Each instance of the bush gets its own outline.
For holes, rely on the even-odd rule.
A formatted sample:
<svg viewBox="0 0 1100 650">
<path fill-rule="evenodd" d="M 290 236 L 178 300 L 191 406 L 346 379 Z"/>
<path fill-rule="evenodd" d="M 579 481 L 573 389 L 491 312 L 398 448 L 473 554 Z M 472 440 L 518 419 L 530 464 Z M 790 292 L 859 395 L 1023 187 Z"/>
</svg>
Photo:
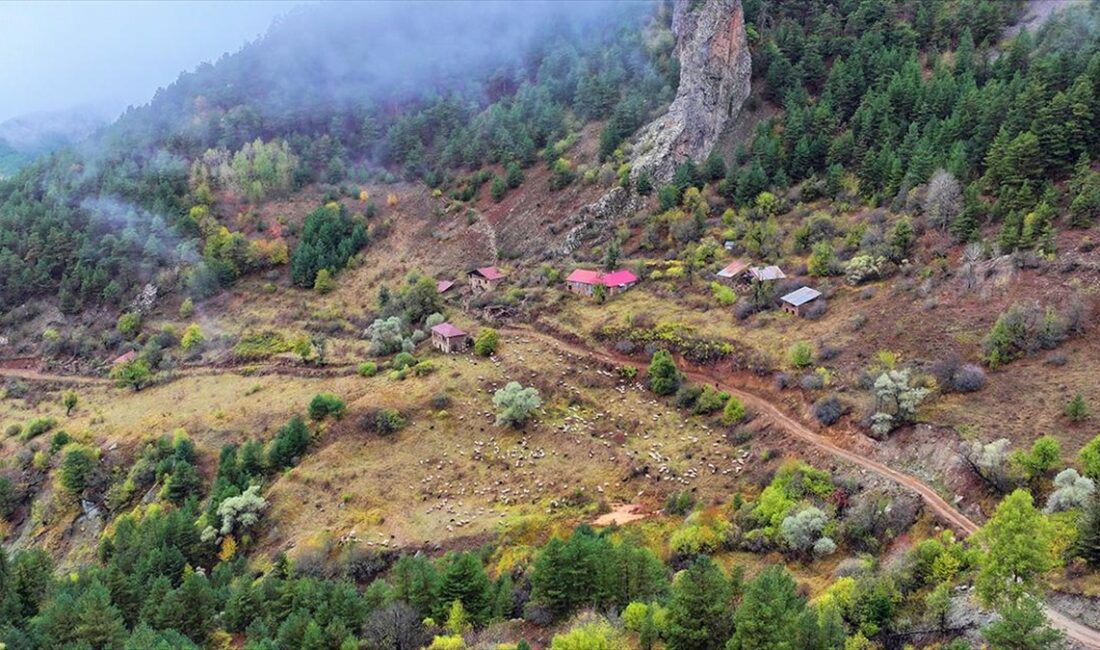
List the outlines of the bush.
<svg viewBox="0 0 1100 650">
<path fill-rule="evenodd" d="M 499 344 L 499 333 L 494 328 L 482 328 L 475 339 L 474 346 L 475 353 L 481 356 L 487 357 L 495 354 Z"/>
<path fill-rule="evenodd" d="M 336 287 L 336 282 L 328 268 L 322 268 L 317 271 L 313 286 L 314 291 L 319 294 L 324 295 L 332 292 Z"/>
<path fill-rule="evenodd" d="M 809 391 L 822 389 L 825 385 L 825 379 L 821 374 L 814 372 L 802 375 L 799 380 L 799 384 L 802 389 Z"/>
<path fill-rule="evenodd" d="M 543 404 L 536 388 L 530 387 L 523 387 L 517 382 L 509 382 L 505 387 L 495 392 L 492 403 L 498 408 L 497 419 L 497 424 L 506 424 L 518 428 L 522 427 L 534 412 Z"/>
<path fill-rule="evenodd" d="M 651 363 L 648 369 L 648 379 L 650 390 L 659 395 L 669 395 L 675 393 L 681 385 L 681 376 L 668 350 L 658 350 L 653 356 Z"/>
<path fill-rule="evenodd" d="M 89 484 L 98 462 L 98 451 L 85 445 L 72 445 L 67 451 L 60 467 L 60 483 L 70 494 L 77 495 L 83 491 Z"/>
<path fill-rule="evenodd" d="M 729 396 L 724 407 L 721 420 L 724 425 L 731 426 L 741 423 L 746 418 L 746 410 L 742 402 L 735 396 Z"/>
<path fill-rule="evenodd" d="M 403 351 L 395 355 L 391 363 L 391 368 L 397 370 L 403 370 L 415 365 L 417 361 L 415 357 L 411 353 Z"/>
<path fill-rule="evenodd" d="M 56 426 L 56 419 L 48 417 L 40 417 L 31 420 L 24 425 L 20 437 L 23 441 L 30 440 L 43 434 L 48 432 Z"/>
<path fill-rule="evenodd" d="M 141 325 L 141 314 L 136 312 L 130 312 L 120 315 L 116 324 L 117 331 L 127 338 L 133 338 L 137 333 Z"/>
<path fill-rule="evenodd" d="M 383 435 L 389 435 L 401 430 L 408 424 L 408 420 L 400 412 L 395 409 L 387 408 L 383 408 L 375 411 L 364 414 L 360 420 L 360 425 L 363 430 Z"/>
<path fill-rule="evenodd" d="M 983 352 L 986 363 L 994 368 L 1043 349 L 1053 349 L 1065 339 L 1067 334 L 1067 327 L 1063 318 L 1051 307 L 1044 309 L 1037 304 L 1022 305 L 1014 304 L 999 316 L 992 329 L 983 341 Z"/>
<path fill-rule="evenodd" d="M 1064 412 L 1065 416 L 1070 420 L 1074 422 L 1079 422 L 1089 418 L 1089 412 L 1082 393 L 1077 393 L 1065 407 Z"/>
<path fill-rule="evenodd" d="M 672 493 L 667 498 L 665 503 L 664 510 L 667 514 L 680 516 L 685 515 L 693 509 L 695 502 L 695 496 L 689 491 L 685 490 Z"/>
<path fill-rule="evenodd" d="M 683 384 L 677 391 L 673 401 L 678 408 L 687 409 L 693 408 L 696 402 L 702 393 L 703 389 L 701 387 L 689 384 Z"/>
<path fill-rule="evenodd" d="M 20 499 L 15 486 L 10 479 L 4 476 L 0 476 L 0 521 L 4 521 L 10 518 L 14 513 Z"/>
<path fill-rule="evenodd" d="M 370 361 L 360 363 L 357 369 L 357 373 L 363 377 L 372 377 L 377 374 L 378 370 L 377 363 Z"/>
<path fill-rule="evenodd" d="M 693 411 L 696 415 L 708 415 L 723 409 L 727 402 L 731 397 L 728 393 L 714 389 L 710 386 L 706 386 L 702 391 L 696 401 Z"/>
<path fill-rule="evenodd" d="M 319 393 L 313 397 L 309 405 L 309 415 L 312 420 L 319 421 L 331 416 L 338 420 L 344 415 L 346 408 L 345 402 L 335 395 L 330 393 Z"/>
<path fill-rule="evenodd" d="M 835 396 L 830 395 L 821 398 L 815 401 L 813 405 L 813 416 L 823 425 L 828 426 L 837 422 L 843 413 L 843 407 L 839 399 Z"/>
<path fill-rule="evenodd" d="M 268 450 L 268 464 L 273 469 L 278 470 L 294 465 L 309 446 L 310 434 L 308 429 L 300 417 L 295 416 L 289 423 L 278 431 Z"/>
<path fill-rule="evenodd" d="M 802 369 L 807 368 L 813 364 L 813 347 L 807 342 L 803 341 L 799 341 L 792 346 L 789 351 L 789 360 L 792 366 L 798 369 Z"/>
</svg>

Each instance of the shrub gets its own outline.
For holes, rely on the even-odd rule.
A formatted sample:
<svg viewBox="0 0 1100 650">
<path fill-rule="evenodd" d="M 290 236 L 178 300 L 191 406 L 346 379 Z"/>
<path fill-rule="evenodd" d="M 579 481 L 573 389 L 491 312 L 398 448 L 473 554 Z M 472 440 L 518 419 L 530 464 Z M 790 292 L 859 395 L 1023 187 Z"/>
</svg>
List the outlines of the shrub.
<svg viewBox="0 0 1100 650">
<path fill-rule="evenodd" d="M 295 416 L 290 422 L 278 431 L 268 450 L 268 464 L 273 469 L 278 470 L 294 465 L 308 447 L 310 440 L 310 432 L 300 417 Z"/>
<path fill-rule="evenodd" d="M 689 491 L 685 490 L 674 492 L 668 496 L 665 503 L 664 510 L 667 514 L 680 516 L 685 515 L 693 509 L 695 502 L 695 496 Z"/>
<path fill-rule="evenodd" d="M 319 393 L 313 397 L 309 405 L 309 415 L 312 420 L 319 421 L 331 416 L 338 420 L 344 415 L 346 408 L 345 402 L 335 395 L 330 393 Z"/>
<path fill-rule="evenodd" d="M 71 435 L 64 431 L 59 431 L 51 436 L 49 451 L 51 455 L 56 453 L 59 451 L 72 441 Z"/>
<path fill-rule="evenodd" d="M 330 293 L 336 288 L 336 283 L 330 270 L 326 268 L 322 268 L 317 271 L 313 285 L 313 288 L 316 293 L 323 295 Z"/>
<path fill-rule="evenodd" d="M 735 396 L 730 395 L 728 398 L 724 407 L 721 420 L 724 425 L 731 426 L 741 423 L 746 418 L 746 410 L 742 402 Z"/>
<path fill-rule="evenodd" d="M 390 408 L 384 408 L 364 414 L 360 420 L 360 425 L 363 430 L 383 435 L 389 435 L 397 432 L 407 426 L 408 420 L 398 410 Z"/>
<path fill-rule="evenodd" d="M 523 387 L 517 382 L 509 382 L 505 387 L 495 392 L 492 403 L 498 408 L 497 419 L 497 424 L 507 424 L 517 428 L 522 427 L 534 412 L 543 404 L 536 388 L 530 387 Z"/>
<path fill-rule="evenodd" d="M 118 319 L 116 325 L 117 330 L 126 338 L 133 338 L 137 333 L 140 327 L 142 318 L 140 313 L 134 312 L 128 312 L 121 315 Z"/>
<path fill-rule="evenodd" d="M 189 297 L 182 301 L 179 310 L 179 316 L 185 319 L 189 318 L 194 314 L 195 308 L 192 298 Z"/>
<path fill-rule="evenodd" d="M 808 506 L 796 514 L 785 517 L 780 526 L 780 537 L 789 548 L 796 552 L 804 553 L 810 550 L 818 539 L 827 522 L 826 514 L 816 507 Z"/>
<path fill-rule="evenodd" d="M 666 350 L 658 350 L 653 356 L 648 372 L 649 388 L 658 395 L 669 395 L 674 393 L 679 389 L 682 379 L 670 353 Z"/>
<path fill-rule="evenodd" d="M 698 399 L 702 393 L 703 389 L 699 386 L 688 384 L 683 384 L 677 391 L 673 401 L 678 408 L 688 409 L 693 408 Z"/>
<path fill-rule="evenodd" d="M 733 289 L 728 286 L 718 282 L 712 282 L 710 286 L 713 296 L 720 306 L 727 307 L 734 304 L 737 300 L 737 296 Z"/>
<path fill-rule="evenodd" d="M 24 441 L 30 440 L 43 434 L 48 432 L 56 426 L 56 419 L 48 417 L 40 417 L 31 420 L 24 425 L 20 438 Z"/>
<path fill-rule="evenodd" d="M 814 372 L 803 374 L 799 380 L 799 384 L 802 389 L 809 391 L 822 389 L 825 385 L 825 379 L 821 374 Z"/>
<path fill-rule="evenodd" d="M 852 257 L 845 265 L 844 270 L 845 277 L 847 282 L 852 285 L 858 285 L 881 277 L 886 263 L 885 257 L 863 254 Z"/>
<path fill-rule="evenodd" d="M 89 484 L 98 462 L 98 451 L 85 445 L 72 445 L 68 449 L 62 462 L 59 475 L 61 484 L 70 494 L 77 495 L 85 489 Z"/>
<path fill-rule="evenodd" d="M 790 348 L 788 356 L 790 362 L 792 366 L 798 369 L 803 369 L 813 365 L 813 348 L 807 341 L 799 341 Z"/>
<path fill-rule="evenodd" d="M 880 374 L 874 383 L 873 390 L 875 401 L 875 409 L 871 417 L 872 422 L 871 429 L 876 436 L 883 437 L 898 426 L 912 421 L 921 403 L 928 394 L 928 389 L 912 385 L 909 369 L 889 370 Z"/>
<path fill-rule="evenodd" d="M 416 364 L 417 360 L 411 353 L 404 351 L 396 354 L 391 363 L 391 367 L 396 370 L 403 370 Z"/>
<path fill-rule="evenodd" d="M 1067 418 L 1074 422 L 1079 422 L 1089 418 L 1089 412 L 1082 393 L 1076 393 L 1069 403 L 1065 406 L 1064 413 Z"/>
<path fill-rule="evenodd" d="M 983 341 L 983 352 L 986 363 L 994 368 L 1022 357 L 1033 354 L 1042 349 L 1053 349 L 1066 338 L 1066 323 L 1053 308 L 1042 309 L 1038 304 L 1021 305 L 1015 304 L 999 316 L 992 329 Z"/>
<path fill-rule="evenodd" d="M 377 363 L 370 361 L 360 363 L 357 369 L 357 373 L 363 377 L 372 377 L 377 374 L 378 370 Z"/>
<path fill-rule="evenodd" d="M 1082 467 L 1084 475 L 1094 479 L 1100 479 L 1100 434 L 1092 439 L 1082 447 L 1078 454 L 1078 459 Z"/>
<path fill-rule="evenodd" d="M 838 421 L 843 413 L 843 407 L 840 401 L 836 396 L 831 395 L 820 398 L 813 405 L 813 416 L 823 425 L 828 426 L 833 424 Z"/>
<path fill-rule="evenodd" d="M 1055 490 L 1050 494 L 1044 511 L 1048 513 L 1074 509 L 1083 509 L 1095 494 L 1096 488 L 1094 481 L 1089 478 L 1080 476 L 1077 471 L 1071 468 L 1067 468 L 1058 474 L 1054 481 Z"/>
<path fill-rule="evenodd" d="M 499 344 L 499 333 L 494 328 L 482 328 L 475 339 L 474 346 L 474 350 L 476 354 L 487 357 L 495 354 Z"/>
<path fill-rule="evenodd" d="M 707 415 L 721 410 L 731 397 L 728 393 L 717 390 L 708 385 L 702 391 L 696 401 L 693 412 L 698 415 Z"/>
<path fill-rule="evenodd" d="M 180 341 L 180 346 L 186 353 L 202 345 L 206 340 L 198 324 L 193 322 L 185 329 Z"/>
<path fill-rule="evenodd" d="M 425 376 L 430 374 L 436 370 L 437 368 L 436 364 L 430 361 L 426 360 L 417 363 L 412 369 L 417 376 Z"/>
</svg>

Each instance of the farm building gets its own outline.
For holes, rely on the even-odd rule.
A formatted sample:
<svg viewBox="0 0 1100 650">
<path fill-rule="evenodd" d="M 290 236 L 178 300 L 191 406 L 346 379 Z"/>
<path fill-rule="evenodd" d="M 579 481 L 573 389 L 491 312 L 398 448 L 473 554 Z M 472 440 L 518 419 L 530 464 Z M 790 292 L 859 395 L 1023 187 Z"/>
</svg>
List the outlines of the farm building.
<svg viewBox="0 0 1100 650">
<path fill-rule="evenodd" d="M 112 365 L 119 365 L 131 362 L 138 358 L 138 354 L 136 351 L 129 351 L 117 357 L 112 361 Z"/>
<path fill-rule="evenodd" d="M 748 269 L 749 263 L 745 260 L 739 258 L 734 260 L 716 274 L 719 279 L 729 282 L 734 282 Z"/>
<path fill-rule="evenodd" d="M 778 266 L 772 265 L 762 267 L 749 267 L 747 276 L 749 280 L 760 282 L 770 282 L 786 278 L 785 274 Z"/>
<path fill-rule="evenodd" d="M 476 269 L 468 273 L 468 278 L 472 289 L 476 292 L 481 292 L 491 290 L 505 278 L 504 274 L 495 266 L 489 266 Z"/>
<path fill-rule="evenodd" d="M 821 292 L 809 287 L 803 287 L 799 289 L 782 296 L 783 309 L 788 312 L 800 317 L 805 315 L 805 311 L 809 305 L 822 296 Z"/>
<path fill-rule="evenodd" d="M 622 269 L 607 273 L 584 269 L 576 269 L 566 278 L 567 286 L 571 292 L 583 295 L 591 296 L 595 293 L 597 285 L 605 287 L 609 296 L 626 290 L 638 283 L 638 278 L 634 273 Z"/>
<path fill-rule="evenodd" d="M 437 292 L 441 294 L 445 293 L 455 285 L 455 282 L 451 280 L 438 280 L 437 283 Z"/>
<path fill-rule="evenodd" d="M 431 327 L 431 340 L 433 347 L 445 353 L 449 354 L 463 351 L 468 347 L 469 341 L 469 334 L 448 322 L 445 322 Z"/>
</svg>

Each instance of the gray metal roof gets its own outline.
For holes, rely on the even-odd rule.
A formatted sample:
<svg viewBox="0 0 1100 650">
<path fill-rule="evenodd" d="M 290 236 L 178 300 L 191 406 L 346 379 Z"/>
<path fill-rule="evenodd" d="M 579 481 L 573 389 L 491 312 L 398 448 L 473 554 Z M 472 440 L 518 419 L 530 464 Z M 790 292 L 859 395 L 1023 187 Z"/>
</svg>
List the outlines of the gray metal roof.
<svg viewBox="0 0 1100 650">
<path fill-rule="evenodd" d="M 821 292 L 815 289 L 808 287 L 803 287 L 799 289 L 783 296 L 781 300 L 797 307 L 813 300 L 821 296 Z"/>
<path fill-rule="evenodd" d="M 749 270 L 753 278 L 759 281 L 772 281 L 785 278 L 786 276 L 782 270 L 777 266 L 772 265 L 764 267 L 751 267 Z"/>
</svg>

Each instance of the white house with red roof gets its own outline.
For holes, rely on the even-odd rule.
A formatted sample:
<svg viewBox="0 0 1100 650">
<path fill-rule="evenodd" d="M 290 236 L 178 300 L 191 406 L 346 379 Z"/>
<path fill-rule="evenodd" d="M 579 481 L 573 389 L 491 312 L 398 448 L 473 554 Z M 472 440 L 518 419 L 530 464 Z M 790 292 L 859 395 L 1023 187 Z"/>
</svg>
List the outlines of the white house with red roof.
<svg viewBox="0 0 1100 650">
<path fill-rule="evenodd" d="M 604 286 L 609 296 L 624 291 L 637 284 L 638 278 L 633 272 L 623 269 L 605 273 L 600 271 L 584 269 L 575 269 L 566 279 L 567 286 L 571 292 L 588 296 L 592 296 L 598 286 Z"/>
<path fill-rule="evenodd" d="M 468 279 L 472 289 L 476 292 L 481 292 L 491 290 L 506 277 L 501 270 L 494 266 L 489 266 L 476 269 L 468 273 Z"/>
<path fill-rule="evenodd" d="M 434 348 L 448 354 L 465 351 L 469 344 L 469 335 L 461 329 L 448 322 L 444 322 L 436 325 L 431 328 L 431 342 Z"/>
</svg>

